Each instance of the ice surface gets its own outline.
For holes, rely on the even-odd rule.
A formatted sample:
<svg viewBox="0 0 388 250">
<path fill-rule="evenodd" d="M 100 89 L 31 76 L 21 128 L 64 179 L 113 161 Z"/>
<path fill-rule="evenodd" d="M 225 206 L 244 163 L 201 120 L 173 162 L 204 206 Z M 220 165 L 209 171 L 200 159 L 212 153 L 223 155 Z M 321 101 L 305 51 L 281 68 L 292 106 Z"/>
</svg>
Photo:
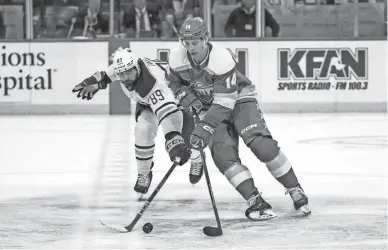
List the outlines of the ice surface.
<svg viewBox="0 0 388 250">
<path fill-rule="evenodd" d="M 243 216 L 247 205 L 215 167 L 208 152 L 207 161 L 224 234 L 217 238 L 209 238 L 202 233 L 203 226 L 216 226 L 211 204 L 204 177 L 194 188 L 188 181 L 189 164 L 177 168 L 131 233 L 123 234 L 112 233 L 98 223 L 100 219 L 112 225 L 123 226 L 129 223 L 144 203 L 137 201 L 133 188 L 136 178 L 136 164 L 133 153 L 134 117 L 100 116 L 48 116 L 0 117 L 0 248 L 97 249 L 127 248 L 132 249 L 220 248 L 285 249 L 387 249 L 388 119 L 384 114 L 315 114 L 293 115 L 267 114 L 266 118 L 269 128 L 292 163 L 302 185 L 309 196 L 312 215 L 306 218 L 300 216 L 294 211 L 289 196 L 285 196 L 282 186 L 274 180 L 263 164 L 258 161 L 245 145 L 239 145 L 242 160 L 250 169 L 258 186 L 279 217 L 267 222 L 250 222 Z M 157 140 L 153 183 L 150 190 L 152 192 L 171 164 L 164 150 L 164 138 L 160 130 Z M 151 222 L 155 227 L 149 235 L 140 230 L 145 222 Z"/>
</svg>

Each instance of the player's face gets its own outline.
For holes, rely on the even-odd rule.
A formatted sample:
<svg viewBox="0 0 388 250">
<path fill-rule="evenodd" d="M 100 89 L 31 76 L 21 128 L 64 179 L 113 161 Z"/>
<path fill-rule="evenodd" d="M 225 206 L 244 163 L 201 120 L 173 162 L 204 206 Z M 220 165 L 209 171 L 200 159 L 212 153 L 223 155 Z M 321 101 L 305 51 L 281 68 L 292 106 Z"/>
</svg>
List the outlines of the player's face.
<svg viewBox="0 0 388 250">
<path fill-rule="evenodd" d="M 199 58 L 203 55 L 206 47 L 206 40 L 204 39 L 194 39 L 190 40 L 183 40 L 182 42 L 184 46 L 194 59 Z"/>
<path fill-rule="evenodd" d="M 129 70 L 123 72 L 117 73 L 118 77 L 120 78 L 122 83 L 127 86 L 127 88 L 131 89 L 135 81 L 137 80 L 138 76 L 138 72 L 136 68 L 134 67 Z"/>
</svg>

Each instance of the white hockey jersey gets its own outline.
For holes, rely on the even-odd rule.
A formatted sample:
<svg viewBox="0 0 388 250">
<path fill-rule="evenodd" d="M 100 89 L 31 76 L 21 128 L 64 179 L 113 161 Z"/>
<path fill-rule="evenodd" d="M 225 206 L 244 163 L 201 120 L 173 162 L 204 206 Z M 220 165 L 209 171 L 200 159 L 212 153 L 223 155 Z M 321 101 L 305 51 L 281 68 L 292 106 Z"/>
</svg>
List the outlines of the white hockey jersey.
<svg viewBox="0 0 388 250">
<path fill-rule="evenodd" d="M 139 62 L 140 70 L 140 74 L 133 91 L 129 91 L 127 87 L 122 83 L 120 83 L 123 90 L 126 95 L 137 102 L 150 107 L 158 118 L 159 122 L 162 126 L 164 133 L 166 134 L 170 132 L 176 131 L 181 133 L 182 130 L 183 120 L 181 111 L 177 107 L 174 96 L 168 85 L 166 78 L 166 74 L 169 72 L 168 64 L 158 60 L 153 60 L 146 58 L 140 58 Z M 106 71 L 107 76 L 113 81 L 117 81 L 118 79 L 114 72 L 113 65 L 110 65 Z"/>
</svg>

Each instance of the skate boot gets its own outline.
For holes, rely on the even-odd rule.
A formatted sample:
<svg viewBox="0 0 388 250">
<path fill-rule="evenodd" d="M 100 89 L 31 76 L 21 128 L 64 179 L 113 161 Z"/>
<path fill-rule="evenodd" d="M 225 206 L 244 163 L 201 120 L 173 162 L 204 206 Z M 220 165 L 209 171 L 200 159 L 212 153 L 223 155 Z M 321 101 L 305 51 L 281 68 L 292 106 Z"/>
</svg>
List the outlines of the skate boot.
<svg viewBox="0 0 388 250">
<path fill-rule="evenodd" d="M 137 181 L 134 187 L 135 193 L 136 191 L 139 195 L 139 200 L 141 199 L 143 195 L 147 193 L 151 183 L 153 175 L 152 173 L 152 169 L 154 165 L 153 161 L 150 170 L 150 172 L 146 175 L 142 174 L 138 174 L 138 176 Z"/>
<path fill-rule="evenodd" d="M 201 155 L 194 159 L 191 159 L 191 164 L 189 176 L 190 182 L 191 184 L 195 184 L 199 182 L 203 175 L 203 164 Z"/>
<path fill-rule="evenodd" d="M 245 211 L 245 214 L 247 218 L 252 220 L 257 221 L 269 220 L 274 218 L 278 216 L 273 212 L 271 205 L 264 200 L 261 196 L 261 193 L 256 193 L 248 200 L 248 204 L 249 208 Z"/>
<path fill-rule="evenodd" d="M 298 186 L 294 188 L 287 189 L 285 193 L 285 194 L 289 194 L 293 201 L 295 210 L 299 210 L 300 209 L 303 213 L 303 214 L 307 215 L 311 214 L 311 210 L 307 207 L 308 203 L 308 198 L 301 186 L 298 183 Z"/>
</svg>

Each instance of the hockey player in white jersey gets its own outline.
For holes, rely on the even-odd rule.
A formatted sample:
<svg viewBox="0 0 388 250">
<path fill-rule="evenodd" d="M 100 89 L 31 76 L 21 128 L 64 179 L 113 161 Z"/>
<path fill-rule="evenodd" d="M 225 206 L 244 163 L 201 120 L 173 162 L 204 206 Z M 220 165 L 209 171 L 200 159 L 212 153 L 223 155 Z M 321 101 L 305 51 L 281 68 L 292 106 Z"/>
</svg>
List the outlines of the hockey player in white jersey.
<svg viewBox="0 0 388 250">
<path fill-rule="evenodd" d="M 182 133 L 183 122 L 184 116 L 177 106 L 173 95 L 171 91 L 168 87 L 165 79 L 168 69 L 168 65 L 160 61 L 146 58 L 140 58 L 128 48 L 119 50 L 114 54 L 113 63 L 105 71 L 97 72 L 92 76 L 87 78 L 73 89 L 73 92 L 78 93 L 77 97 L 89 100 L 97 93 L 99 89 L 105 89 L 109 83 L 116 81 L 120 81 L 123 90 L 126 95 L 137 102 L 135 136 L 135 152 L 137 163 L 138 177 L 134 190 L 140 194 L 147 193 L 152 180 L 153 154 L 154 156 L 155 139 L 159 125 L 162 125 L 166 140 L 166 148 L 172 161 L 177 157 L 181 158 L 180 165 L 186 163 L 190 157 L 191 151 L 186 145 Z M 198 150 L 192 150 L 194 153 L 191 158 L 190 182 L 194 183 L 198 182 L 202 175 L 202 163 Z M 189 116 L 185 115 L 185 122 L 189 128 L 193 126 L 190 122 Z M 186 136 L 187 138 L 190 133 L 189 129 Z"/>
</svg>

